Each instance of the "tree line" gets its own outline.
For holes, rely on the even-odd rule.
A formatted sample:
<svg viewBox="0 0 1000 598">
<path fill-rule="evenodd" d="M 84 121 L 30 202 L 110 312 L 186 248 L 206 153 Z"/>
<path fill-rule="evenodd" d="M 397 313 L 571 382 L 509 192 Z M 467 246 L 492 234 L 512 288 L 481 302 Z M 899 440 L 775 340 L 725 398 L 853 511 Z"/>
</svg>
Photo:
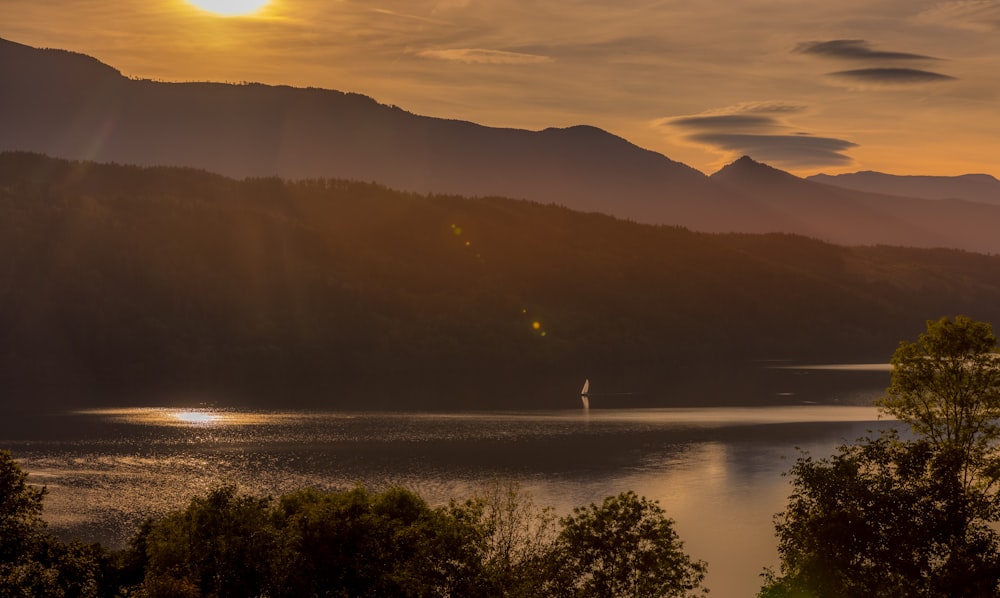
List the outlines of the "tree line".
<svg viewBox="0 0 1000 598">
<path fill-rule="evenodd" d="M 41 515 L 45 489 L 32 486 L 9 453 L 0 451 L 0 594 L 15 596 L 499 596 L 634 597 L 689 596 L 702 592 L 707 564 L 687 556 L 667 514 L 658 504 L 629 491 L 557 518 L 514 485 L 496 485 L 478 497 L 433 508 L 411 491 L 396 488 L 376 494 L 361 487 L 327 494 L 307 489 L 275 498 L 247 496 L 227 486 L 193 499 L 187 507 L 141 526 L 126 550 L 112 553 L 97 545 L 59 542 L 46 532 Z M 901 342 L 892 358 L 892 381 L 879 407 L 911 428 L 906 435 L 895 431 L 843 445 L 829 458 L 800 457 L 790 469 L 793 492 L 775 524 L 781 566 L 766 572 L 758 598 L 1000 597 L 1000 363 L 991 325 L 962 316 L 931 321 L 915 342 Z"/>
<path fill-rule="evenodd" d="M 7 451 L 0 456 L 0 596 L 45 596 L 183 598 L 189 597 L 428 596 L 688 596 L 701 591 L 707 564 L 688 557 L 672 523 L 658 504 L 628 491 L 558 519 L 547 509 L 539 509 L 517 485 L 496 483 L 476 498 L 433 508 L 414 492 L 398 487 L 377 493 L 361 487 L 333 493 L 307 489 L 273 498 L 242 495 L 232 487 L 220 487 L 159 520 L 147 520 L 123 551 L 109 551 L 98 544 L 64 543 L 47 533 L 40 514 L 45 490 L 26 484 L 26 476 Z"/>
</svg>

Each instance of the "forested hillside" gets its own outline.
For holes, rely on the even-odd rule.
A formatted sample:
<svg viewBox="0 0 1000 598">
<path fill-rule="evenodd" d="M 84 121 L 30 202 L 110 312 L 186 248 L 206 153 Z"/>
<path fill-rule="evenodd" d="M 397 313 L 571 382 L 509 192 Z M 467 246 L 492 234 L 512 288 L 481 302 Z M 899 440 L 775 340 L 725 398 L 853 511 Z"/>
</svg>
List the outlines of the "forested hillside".
<svg viewBox="0 0 1000 598">
<path fill-rule="evenodd" d="M 602 381 L 604 387 L 639 392 L 634 400 L 643 404 L 720 400 L 709 391 L 695 392 L 706 373 L 719 388 L 744 388 L 761 360 L 885 361 L 902 338 L 931 318 L 958 313 L 1000 323 L 1000 257 L 953 251 L 880 247 L 846 248 L 788 235 L 711 235 L 670 227 L 649 226 L 522 201 L 406 194 L 369 184 L 329 180 L 229 179 L 201 171 L 68 162 L 29 153 L 0 154 L 0 382 L 11 405 L 66 405 L 204 400 L 274 406 L 430 408 L 571 405 L 583 377 Z"/>
</svg>

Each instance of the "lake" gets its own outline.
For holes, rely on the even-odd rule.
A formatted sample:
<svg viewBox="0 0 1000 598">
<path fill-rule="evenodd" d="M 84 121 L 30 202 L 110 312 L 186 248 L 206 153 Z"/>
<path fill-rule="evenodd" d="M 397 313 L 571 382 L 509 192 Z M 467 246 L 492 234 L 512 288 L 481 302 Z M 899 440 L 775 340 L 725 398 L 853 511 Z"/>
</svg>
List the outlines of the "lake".
<svg viewBox="0 0 1000 598">
<path fill-rule="evenodd" d="M 530 412 L 413 413 L 265 411 L 147 408 L 89 410 L 7 418 L 0 425 L 0 448 L 10 449 L 34 483 L 49 486 L 44 515 L 56 533 L 121 547 L 143 519 L 183 507 L 190 498 L 227 482 L 253 494 L 277 494 L 307 486 L 337 490 L 360 483 L 377 490 L 396 484 L 416 490 L 433 504 L 469 497 L 483 484 L 495 478 L 517 480 L 541 506 L 552 506 L 559 515 L 629 489 L 661 502 L 692 557 L 709 562 L 706 584 L 717 598 L 753 596 L 760 585 L 761 568 L 778 564 L 772 516 L 784 508 L 789 490 L 785 473 L 798 455 L 798 447 L 816 456 L 828 455 L 840 444 L 896 422 L 881 421 L 871 406 L 797 405 L 738 408 L 605 409 Z"/>
</svg>

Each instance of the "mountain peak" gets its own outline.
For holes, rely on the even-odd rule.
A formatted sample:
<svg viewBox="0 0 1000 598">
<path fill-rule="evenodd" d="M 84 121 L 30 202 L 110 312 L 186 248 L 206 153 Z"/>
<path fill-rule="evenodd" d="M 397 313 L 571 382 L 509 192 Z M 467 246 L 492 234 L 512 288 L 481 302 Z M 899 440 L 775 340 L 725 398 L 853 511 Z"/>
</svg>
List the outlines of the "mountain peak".
<svg viewBox="0 0 1000 598">
<path fill-rule="evenodd" d="M 712 179 L 724 182 L 739 183 L 781 181 L 799 179 L 791 174 L 755 160 L 748 155 L 744 155 L 737 160 L 725 166 L 711 175 Z"/>
</svg>

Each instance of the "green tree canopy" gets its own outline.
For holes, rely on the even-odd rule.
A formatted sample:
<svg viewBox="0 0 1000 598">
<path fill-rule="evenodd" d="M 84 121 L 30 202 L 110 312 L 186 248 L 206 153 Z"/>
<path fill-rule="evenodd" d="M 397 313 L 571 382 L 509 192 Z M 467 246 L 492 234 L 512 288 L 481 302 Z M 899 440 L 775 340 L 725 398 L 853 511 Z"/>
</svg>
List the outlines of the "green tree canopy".
<svg viewBox="0 0 1000 598">
<path fill-rule="evenodd" d="M 61 543 L 49 534 L 42 518 L 43 500 L 47 492 L 45 488 L 31 485 L 27 482 L 28 474 L 23 471 L 8 451 L 0 450 L 0 596 L 43 596 L 55 598 L 66 596 L 88 597 L 97 596 L 104 552 L 99 546 L 88 546 L 79 542 Z"/>
<path fill-rule="evenodd" d="M 967 485 L 975 478 L 992 484 L 995 474 L 988 481 L 982 478 L 992 460 L 988 458 L 1000 433 L 1000 364 L 996 354 L 997 340 L 989 323 L 976 321 L 964 316 L 927 322 L 927 330 L 914 342 L 901 342 L 892 359 L 892 379 L 887 394 L 880 404 L 888 413 L 911 425 L 915 433 L 947 452 L 954 452 L 961 465 L 962 482 Z"/>
<path fill-rule="evenodd" d="M 606 499 L 599 505 L 591 505 L 586 508 L 575 508 L 572 514 L 561 520 L 561 531 L 557 540 L 555 587 L 550 595 L 610 598 L 626 596 L 635 597 L 681 597 L 700 589 L 707 567 L 703 561 L 693 561 L 683 550 L 683 545 L 673 527 L 673 523 L 657 503 L 629 491 Z"/>
<path fill-rule="evenodd" d="M 479 495 L 461 504 L 453 502 L 449 510 L 458 520 L 470 522 L 477 535 L 479 558 L 482 566 L 477 595 L 531 598 L 544 594 L 554 550 L 557 531 L 556 520 L 551 508 L 536 508 L 533 498 L 515 482 L 494 480 L 482 488 Z"/>
<path fill-rule="evenodd" d="M 28 474 L 23 471 L 8 451 L 0 451 L 0 563 L 9 563 L 29 549 L 31 544 L 37 540 L 39 531 L 45 527 L 41 517 L 43 497 L 46 493 L 46 488 L 33 486 L 27 483 Z"/>
<path fill-rule="evenodd" d="M 800 458 L 792 468 L 793 490 L 787 509 L 776 520 L 782 576 L 770 574 L 761 598 L 944 597 L 993 596 L 1000 577 L 1000 538 L 988 524 L 996 519 L 996 505 L 987 495 L 962 491 L 954 462 L 942 460 L 936 447 L 927 441 L 901 442 L 894 432 L 880 437 L 845 445 L 831 459 Z"/>
<path fill-rule="evenodd" d="M 1000 373 L 995 352 L 997 340 L 989 324 L 962 316 L 927 322 L 927 330 L 914 342 L 901 342 L 892 359 L 892 382 L 880 407 L 912 427 L 914 436 L 903 439 L 896 432 L 843 445 L 834 456 L 826 459 L 799 458 L 791 471 L 793 491 L 787 509 L 776 518 L 781 574 L 768 572 L 760 597 L 858 598 L 867 596 L 934 597 L 1000 596 L 1000 503 L 996 491 L 996 446 L 1000 433 Z"/>
</svg>

